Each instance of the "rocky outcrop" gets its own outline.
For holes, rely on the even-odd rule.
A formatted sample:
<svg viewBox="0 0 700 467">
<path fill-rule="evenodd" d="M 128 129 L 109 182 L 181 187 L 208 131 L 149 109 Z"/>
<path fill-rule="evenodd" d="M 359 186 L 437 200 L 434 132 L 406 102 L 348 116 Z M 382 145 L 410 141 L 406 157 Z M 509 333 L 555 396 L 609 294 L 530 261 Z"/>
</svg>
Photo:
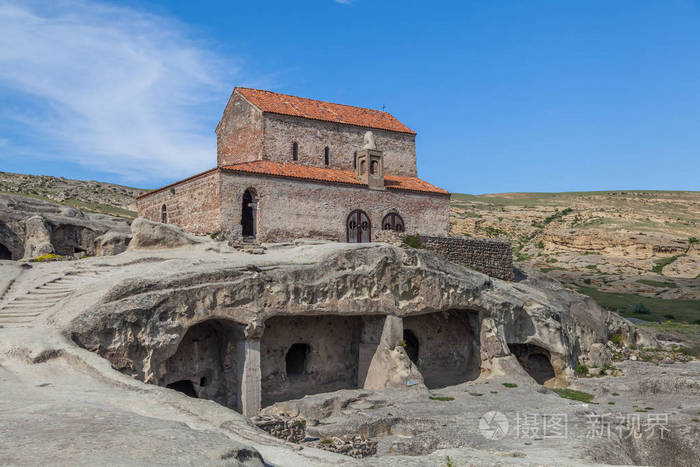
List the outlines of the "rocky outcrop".
<svg viewBox="0 0 700 467">
<path fill-rule="evenodd" d="M 295 316 L 348 316 L 408 318 L 412 316 L 447 313 L 472 317 L 475 323 L 477 362 L 482 376 L 495 375 L 521 367 L 508 346 L 514 344 L 531 345 L 545 350 L 558 381 L 564 380 L 581 359 L 588 358 L 594 343 L 607 343 L 613 329 L 629 343 L 639 343 L 646 339 L 632 324 L 603 310 L 592 301 L 533 271 L 519 284 L 500 281 L 452 264 L 429 252 L 378 245 L 344 250 L 316 264 L 280 266 L 266 269 L 214 267 L 196 272 L 165 272 L 161 275 L 123 281 L 111 289 L 97 306 L 91 308 L 73 321 L 69 335 L 75 342 L 109 359 L 116 368 L 141 380 L 163 385 L 167 378 L 165 362 L 175 354 L 186 332 L 194 325 L 212 320 L 226 320 L 242 326 L 246 339 L 259 339 L 265 331 L 265 322 L 274 317 Z M 374 354 L 385 371 L 384 378 L 372 376 L 374 387 L 397 387 L 415 376 L 406 360 L 402 350 L 387 346 L 385 351 Z"/>
<path fill-rule="evenodd" d="M 143 218 L 136 218 L 131 225 L 132 235 L 132 239 L 128 248 L 135 250 L 176 248 L 189 245 L 202 244 L 204 240 L 187 233 L 181 229 L 173 225 L 153 222 Z"/>
<path fill-rule="evenodd" d="M 78 254 L 94 255 L 95 239 L 106 232 L 129 233 L 129 220 L 106 215 L 85 213 L 77 209 L 15 195 L 0 194 L 0 258 L 18 260 L 24 258 L 30 258 L 51 253 L 67 256 Z M 3 251 L 8 258 L 2 258 Z"/>
<path fill-rule="evenodd" d="M 125 210 L 125 214 L 129 211 L 136 211 L 135 197 L 143 193 L 143 190 L 103 182 L 75 180 L 52 176 L 19 174 L 0 172 L 0 191 L 20 195 L 39 196 L 56 203 L 71 201 L 92 205 L 98 208 L 103 208 L 107 213 L 115 209 Z"/>
<path fill-rule="evenodd" d="M 95 256 L 110 256 L 119 254 L 126 251 L 132 239 L 132 235 L 121 232 L 109 232 L 96 238 L 94 242 L 94 252 Z"/>
</svg>

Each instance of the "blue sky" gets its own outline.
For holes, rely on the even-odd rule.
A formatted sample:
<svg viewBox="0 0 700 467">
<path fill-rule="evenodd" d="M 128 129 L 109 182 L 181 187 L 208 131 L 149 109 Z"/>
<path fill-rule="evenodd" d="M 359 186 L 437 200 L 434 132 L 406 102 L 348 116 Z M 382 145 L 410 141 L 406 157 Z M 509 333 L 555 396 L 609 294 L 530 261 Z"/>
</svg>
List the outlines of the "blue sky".
<svg viewBox="0 0 700 467">
<path fill-rule="evenodd" d="M 152 188 L 212 167 L 215 163 L 215 127 L 234 85 L 243 85 L 354 105 L 386 109 L 417 132 L 419 176 L 453 192 L 571 191 L 606 189 L 671 189 L 700 190 L 700 0 L 493 0 L 449 2 L 334 0 L 243 2 L 142 1 L 0 2 L 0 170 L 98 180 Z"/>
</svg>

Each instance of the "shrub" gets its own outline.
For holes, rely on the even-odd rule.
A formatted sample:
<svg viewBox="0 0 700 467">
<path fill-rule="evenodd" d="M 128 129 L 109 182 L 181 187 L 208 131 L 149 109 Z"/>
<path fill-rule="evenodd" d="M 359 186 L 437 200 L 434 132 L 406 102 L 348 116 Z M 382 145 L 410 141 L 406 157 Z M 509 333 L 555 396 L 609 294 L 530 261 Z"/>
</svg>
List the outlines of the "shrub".
<svg viewBox="0 0 700 467">
<path fill-rule="evenodd" d="M 589 371 L 589 369 L 586 365 L 580 364 L 575 368 L 575 373 L 580 376 L 584 376 L 588 375 Z"/>
<path fill-rule="evenodd" d="M 588 393 L 584 392 L 566 388 L 556 388 L 552 390 L 563 398 L 569 399 L 586 403 L 591 402 L 595 395 Z"/>
<path fill-rule="evenodd" d="M 696 237 L 689 237 L 688 239 L 688 243 L 690 244 L 694 244 L 700 242 L 700 240 Z"/>
<path fill-rule="evenodd" d="M 439 396 L 430 396 L 429 398 L 430 400 L 441 401 L 453 401 L 454 399 L 453 397 Z"/>
<path fill-rule="evenodd" d="M 635 305 L 632 311 L 633 313 L 640 314 L 650 314 L 651 310 L 644 304 L 640 302 Z"/>
<path fill-rule="evenodd" d="M 613 334 L 611 337 L 611 341 L 615 344 L 619 346 L 622 345 L 623 339 L 622 335 L 620 334 Z"/>
<path fill-rule="evenodd" d="M 503 387 L 504 386 L 508 388 L 516 388 L 517 386 L 517 384 L 513 383 L 503 383 Z"/>
<path fill-rule="evenodd" d="M 43 262 L 60 261 L 64 258 L 60 255 L 55 254 L 51 253 L 51 254 L 42 255 L 35 258 L 30 261 L 37 262 Z"/>
<path fill-rule="evenodd" d="M 403 238 L 403 240 L 404 244 L 412 248 L 418 249 L 422 249 L 423 247 L 422 243 L 419 236 L 415 235 L 408 235 Z"/>
</svg>

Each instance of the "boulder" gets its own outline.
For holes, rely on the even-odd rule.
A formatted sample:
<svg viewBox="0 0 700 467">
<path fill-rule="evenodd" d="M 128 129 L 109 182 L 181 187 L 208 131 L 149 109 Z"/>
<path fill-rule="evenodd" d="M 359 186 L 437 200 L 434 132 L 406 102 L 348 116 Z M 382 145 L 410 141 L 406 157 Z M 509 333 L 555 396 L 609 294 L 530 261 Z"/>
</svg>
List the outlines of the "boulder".
<svg viewBox="0 0 700 467">
<path fill-rule="evenodd" d="M 132 235 L 120 232 L 113 232 L 111 231 L 96 238 L 94 242 L 94 252 L 95 256 L 111 256 L 119 254 L 127 250 L 132 239 Z"/>
<path fill-rule="evenodd" d="M 588 354 L 588 358 L 589 366 L 601 368 L 612 363 L 612 359 L 611 354 L 605 344 L 599 343 L 593 343 L 590 347 Z"/>
<path fill-rule="evenodd" d="M 197 244 L 204 243 L 204 240 L 187 233 L 181 229 L 173 225 L 153 222 L 144 218 L 136 218 L 131 225 L 132 235 L 132 239 L 129 245 L 129 249 L 135 250 L 156 249 L 170 249 Z"/>
<path fill-rule="evenodd" d="M 51 241 L 51 229 L 42 216 L 37 215 L 29 218 L 25 223 L 26 227 L 25 245 L 24 258 L 30 258 L 50 254 L 56 252 Z"/>
</svg>

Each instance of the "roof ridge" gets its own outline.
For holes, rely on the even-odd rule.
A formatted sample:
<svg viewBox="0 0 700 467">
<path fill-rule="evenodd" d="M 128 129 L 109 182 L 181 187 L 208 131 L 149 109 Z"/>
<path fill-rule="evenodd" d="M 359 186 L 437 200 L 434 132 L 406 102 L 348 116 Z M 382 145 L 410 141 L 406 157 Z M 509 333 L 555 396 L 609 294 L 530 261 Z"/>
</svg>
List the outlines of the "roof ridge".
<svg viewBox="0 0 700 467">
<path fill-rule="evenodd" d="M 233 90 L 241 89 L 267 93 L 274 94 L 281 96 L 291 97 L 299 99 L 303 99 L 322 103 L 351 108 L 371 111 L 388 115 L 394 118 L 397 118 L 392 114 L 385 111 L 355 105 L 345 104 L 318 99 L 299 96 L 267 90 L 240 86 L 236 86 Z"/>
</svg>

